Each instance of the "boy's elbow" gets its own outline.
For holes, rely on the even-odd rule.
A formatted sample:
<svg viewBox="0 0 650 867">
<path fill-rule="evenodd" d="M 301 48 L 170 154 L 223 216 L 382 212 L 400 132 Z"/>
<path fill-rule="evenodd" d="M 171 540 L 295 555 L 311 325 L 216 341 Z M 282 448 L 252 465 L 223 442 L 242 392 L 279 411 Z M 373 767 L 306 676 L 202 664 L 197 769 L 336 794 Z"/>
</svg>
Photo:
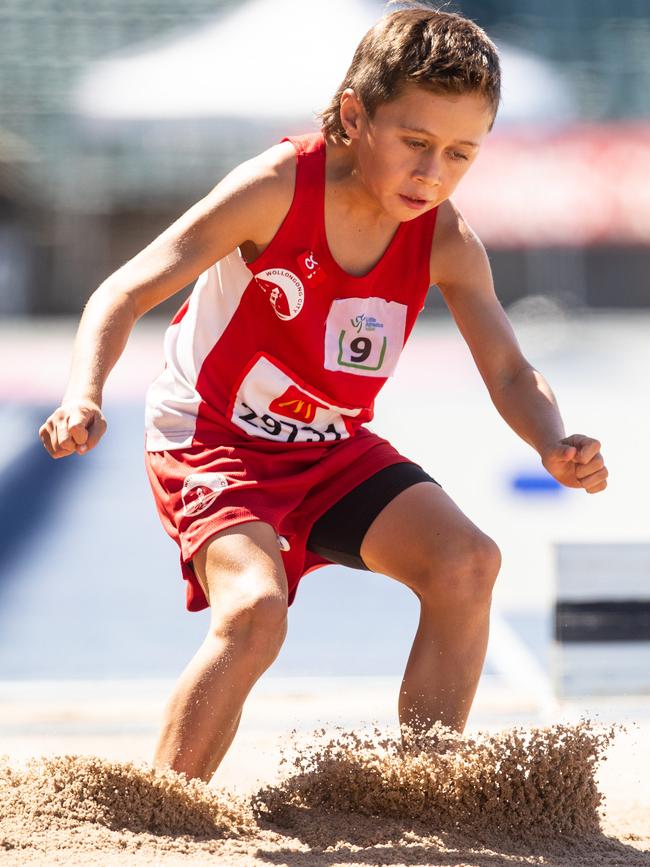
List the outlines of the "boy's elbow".
<svg viewBox="0 0 650 867">
<path fill-rule="evenodd" d="M 105 310 L 109 310 L 114 314 L 118 312 L 122 315 L 130 318 L 135 322 L 145 311 L 139 311 L 133 295 L 118 281 L 113 279 L 116 275 L 112 275 L 101 283 L 88 300 L 86 307 L 92 306 Z"/>
</svg>

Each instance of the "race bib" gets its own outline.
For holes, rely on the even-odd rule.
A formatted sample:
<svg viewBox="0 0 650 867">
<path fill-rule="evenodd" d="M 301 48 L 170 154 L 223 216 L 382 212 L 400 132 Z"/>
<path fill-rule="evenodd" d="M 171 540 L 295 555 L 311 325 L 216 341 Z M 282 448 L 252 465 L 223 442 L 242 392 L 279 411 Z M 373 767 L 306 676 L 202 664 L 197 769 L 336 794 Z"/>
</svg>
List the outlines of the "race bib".
<svg viewBox="0 0 650 867">
<path fill-rule="evenodd" d="M 341 371 L 364 376 L 387 377 L 393 374 L 404 343 L 406 323 L 407 306 L 380 298 L 346 298 L 333 301 L 327 318 L 325 341 L 325 365 L 326 370 Z"/>
<path fill-rule="evenodd" d="M 260 356 L 242 380 L 233 401 L 230 416 L 231 422 L 251 436 L 282 442 L 321 442 L 341 440 L 351 436 L 345 420 L 358 415 L 362 409 L 337 407 L 322 396 L 297 383 L 288 373 L 282 370 L 266 356 Z"/>
</svg>

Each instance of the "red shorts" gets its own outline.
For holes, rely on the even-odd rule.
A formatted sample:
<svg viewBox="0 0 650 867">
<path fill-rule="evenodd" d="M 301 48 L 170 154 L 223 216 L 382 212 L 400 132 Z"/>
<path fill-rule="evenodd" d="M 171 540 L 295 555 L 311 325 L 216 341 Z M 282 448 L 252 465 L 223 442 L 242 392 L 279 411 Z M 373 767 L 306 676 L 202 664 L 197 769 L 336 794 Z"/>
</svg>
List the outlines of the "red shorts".
<svg viewBox="0 0 650 867">
<path fill-rule="evenodd" d="M 179 546 L 182 576 L 186 581 L 186 609 L 196 612 L 207 607 L 208 603 L 195 574 L 191 560 L 199 549 L 213 534 L 237 524 L 257 520 L 270 524 L 278 535 L 282 558 L 288 581 L 289 605 L 293 602 L 299 581 L 304 574 L 330 562 L 305 548 L 313 524 L 340 499 L 368 478 L 387 466 L 408 461 L 386 440 L 362 427 L 352 437 L 332 445 L 297 446 L 290 449 L 275 443 L 241 441 L 235 445 L 199 446 L 165 451 L 145 452 L 145 465 L 163 527 Z"/>
</svg>

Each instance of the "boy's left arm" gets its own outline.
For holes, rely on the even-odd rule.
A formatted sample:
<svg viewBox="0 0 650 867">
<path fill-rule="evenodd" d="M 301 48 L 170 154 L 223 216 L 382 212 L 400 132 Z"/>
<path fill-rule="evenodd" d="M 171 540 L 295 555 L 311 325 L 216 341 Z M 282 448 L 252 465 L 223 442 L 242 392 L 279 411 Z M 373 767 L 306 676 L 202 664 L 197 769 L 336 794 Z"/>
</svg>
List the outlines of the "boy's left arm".
<svg viewBox="0 0 650 867">
<path fill-rule="evenodd" d="M 538 452 L 547 471 L 565 486 L 584 489 L 590 494 L 606 489 L 608 475 L 597 439 L 581 434 L 566 436 L 563 422 L 553 392 L 544 378 L 523 356 L 512 327 L 494 291 L 490 265 L 482 244 L 449 201 L 441 206 L 431 255 L 431 279 L 439 288 L 469 348 L 494 404 L 501 415 L 515 432 Z"/>
</svg>

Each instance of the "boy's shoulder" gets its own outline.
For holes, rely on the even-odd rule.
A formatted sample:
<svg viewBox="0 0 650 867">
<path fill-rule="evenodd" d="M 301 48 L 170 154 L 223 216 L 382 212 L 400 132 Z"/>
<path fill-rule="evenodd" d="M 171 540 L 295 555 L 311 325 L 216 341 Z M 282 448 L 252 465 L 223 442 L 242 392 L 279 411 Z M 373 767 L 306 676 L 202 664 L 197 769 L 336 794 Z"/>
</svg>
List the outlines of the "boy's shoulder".
<svg viewBox="0 0 650 867">
<path fill-rule="evenodd" d="M 446 200 L 439 205 L 430 258 L 430 270 L 432 284 L 446 283 L 461 271 L 484 267 L 487 257 L 485 249 L 477 234 L 471 228 L 456 205 L 450 200 Z"/>
<path fill-rule="evenodd" d="M 243 188 L 249 187 L 256 187 L 269 195 L 287 196 L 292 197 L 296 173 L 296 151 L 291 141 L 283 141 L 248 159 L 237 166 L 231 174 Z"/>
<path fill-rule="evenodd" d="M 239 214 L 243 215 L 242 225 L 246 227 L 245 236 L 237 242 L 255 245 L 248 252 L 253 259 L 270 242 L 290 208 L 294 194 L 296 171 L 296 152 L 292 142 L 284 141 L 238 164 L 214 189 L 211 194 L 217 204 L 230 202 L 229 214 L 236 219 Z"/>
</svg>

